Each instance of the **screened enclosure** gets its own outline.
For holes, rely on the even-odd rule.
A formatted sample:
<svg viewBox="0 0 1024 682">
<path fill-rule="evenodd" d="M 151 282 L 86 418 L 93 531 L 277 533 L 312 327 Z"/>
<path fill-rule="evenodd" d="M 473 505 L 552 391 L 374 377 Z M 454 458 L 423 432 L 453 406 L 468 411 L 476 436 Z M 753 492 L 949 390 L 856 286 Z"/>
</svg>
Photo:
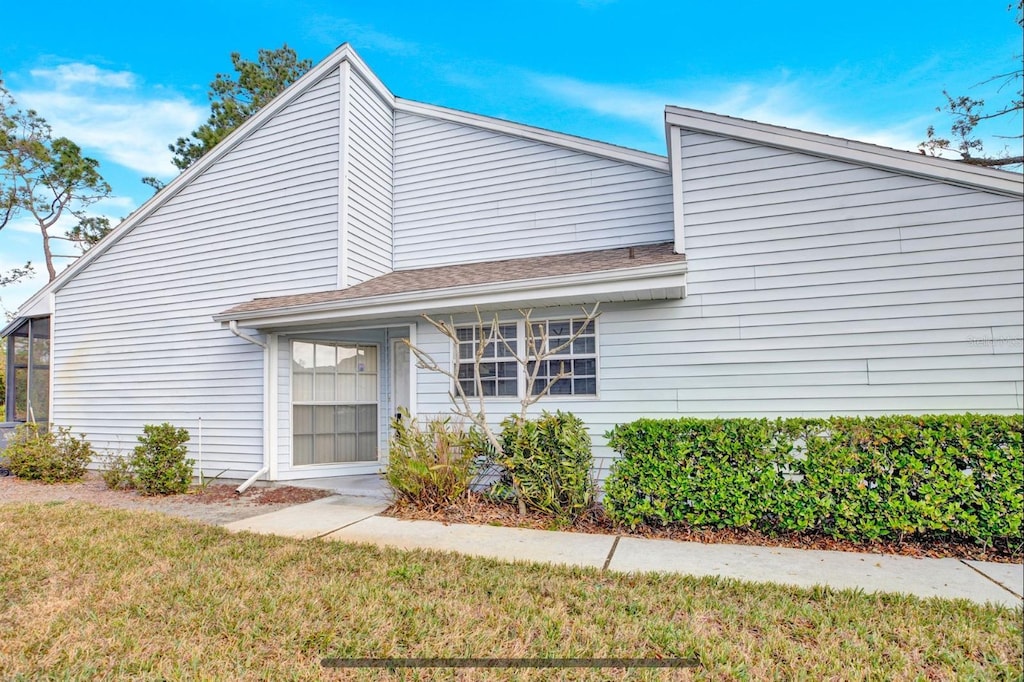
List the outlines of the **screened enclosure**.
<svg viewBox="0 0 1024 682">
<path fill-rule="evenodd" d="M 28 318 L 5 338 L 7 359 L 6 374 L 5 417 L 7 422 L 48 422 L 49 413 L 50 357 L 50 317 Z"/>
</svg>

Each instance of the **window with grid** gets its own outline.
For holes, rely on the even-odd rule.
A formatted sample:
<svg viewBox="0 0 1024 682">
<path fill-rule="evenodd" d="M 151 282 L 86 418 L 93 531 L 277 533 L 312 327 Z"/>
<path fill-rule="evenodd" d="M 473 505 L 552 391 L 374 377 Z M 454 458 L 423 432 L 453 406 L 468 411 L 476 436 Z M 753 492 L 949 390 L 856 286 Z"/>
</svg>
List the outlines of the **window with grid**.
<svg viewBox="0 0 1024 682">
<path fill-rule="evenodd" d="M 517 347 L 517 324 L 512 323 L 498 325 L 498 333 L 507 341 L 508 347 L 496 338 L 487 343 L 479 365 L 481 390 L 484 396 L 505 396 L 514 397 L 518 395 L 518 366 L 514 358 Z M 482 327 L 478 325 L 459 327 L 456 330 L 458 341 L 458 359 L 457 374 L 460 386 L 467 396 L 476 396 L 475 358 L 480 344 L 490 335 L 491 327 L 488 323 Z"/>
<path fill-rule="evenodd" d="M 549 395 L 597 395 L 597 355 L 595 321 L 571 318 L 550 320 L 532 323 L 535 342 L 539 345 L 546 337 L 546 349 L 553 350 L 563 346 L 558 352 L 541 362 L 533 388 L 533 395 L 539 394 L 551 383 Z M 527 370 L 532 374 L 536 363 L 531 362 Z M 562 373 L 572 374 L 555 380 Z M 580 334 L 570 342 L 570 338 L 576 333 Z"/>
<path fill-rule="evenodd" d="M 377 459 L 378 441 L 378 352 L 376 346 L 323 342 L 293 341 L 292 346 L 293 465 L 302 465 L 373 461 Z"/>
</svg>

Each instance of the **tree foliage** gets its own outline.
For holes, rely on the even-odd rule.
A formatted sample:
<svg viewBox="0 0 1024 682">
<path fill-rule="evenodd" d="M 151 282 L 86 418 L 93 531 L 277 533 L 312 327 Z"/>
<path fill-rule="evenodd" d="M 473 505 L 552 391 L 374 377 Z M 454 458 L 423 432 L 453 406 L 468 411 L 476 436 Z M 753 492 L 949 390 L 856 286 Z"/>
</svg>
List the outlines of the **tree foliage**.
<svg viewBox="0 0 1024 682">
<path fill-rule="evenodd" d="M 0 78 L 0 231 L 22 215 L 30 217 L 37 225 L 41 235 L 46 268 L 51 281 L 57 276 L 54 259 L 79 255 L 53 253 L 53 239 L 69 241 L 83 251 L 110 230 L 106 219 L 87 216 L 86 209 L 97 201 L 110 195 L 111 189 L 100 174 L 98 161 L 83 155 L 80 147 L 66 137 L 54 137 L 50 125 L 33 109 L 19 110 L 15 100 Z M 0 275 L 0 283 L 9 284 L 31 273 L 31 263 Z M 51 232 L 57 223 L 68 216 L 78 219 L 78 224 L 63 236 Z"/>
<path fill-rule="evenodd" d="M 938 135 L 933 125 L 926 130 L 927 139 L 919 145 L 921 151 L 937 157 L 951 151 L 959 156 L 962 161 L 975 165 L 996 168 L 1010 168 L 1024 164 L 1020 146 L 1024 134 L 996 135 L 991 137 L 1008 141 L 1000 151 L 985 150 L 980 128 L 998 119 L 1004 121 L 1020 117 L 1024 106 L 1024 64 L 1020 53 L 1014 56 L 1014 68 L 1007 72 L 993 76 L 979 84 L 997 84 L 997 91 L 1001 96 L 1004 91 L 1010 92 L 1009 100 L 994 105 L 984 99 L 963 95 L 954 96 L 944 89 L 946 104 L 936 109 L 952 116 L 951 134 L 949 138 Z M 1024 0 L 1017 0 L 1015 20 L 1017 25 L 1024 34 Z M 1021 125 L 1018 119 L 1013 129 L 1020 131 Z M 1011 4 L 1008 9 L 1012 11 L 1015 7 Z"/>
<path fill-rule="evenodd" d="M 243 59 L 239 52 L 232 52 L 231 58 L 235 75 L 222 73 L 216 75 L 208 93 L 211 104 L 211 114 L 205 123 L 191 133 L 189 137 L 182 137 L 168 147 L 174 154 L 172 161 L 176 167 L 183 171 L 195 162 L 312 67 L 312 62 L 307 59 L 299 60 L 295 51 L 285 44 L 276 50 L 260 49 L 256 62 Z M 148 177 L 144 182 L 159 191 L 159 183 Z"/>
</svg>

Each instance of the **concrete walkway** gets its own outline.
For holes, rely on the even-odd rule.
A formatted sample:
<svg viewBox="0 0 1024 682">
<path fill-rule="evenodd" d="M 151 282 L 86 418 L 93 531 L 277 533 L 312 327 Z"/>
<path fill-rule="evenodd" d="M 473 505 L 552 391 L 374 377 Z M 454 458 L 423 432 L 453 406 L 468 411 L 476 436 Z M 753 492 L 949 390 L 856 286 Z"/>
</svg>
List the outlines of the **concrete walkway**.
<svg viewBox="0 0 1024 682">
<path fill-rule="evenodd" d="M 803 587 L 822 585 L 840 589 L 858 588 L 868 592 L 898 592 L 924 597 L 962 598 L 981 603 L 990 602 L 1012 607 L 1021 606 L 1024 593 L 1024 565 L 949 559 L 922 559 L 900 556 L 739 545 L 707 544 L 603 535 L 403 520 L 378 516 L 389 504 L 381 499 L 346 495 L 335 496 L 226 524 L 228 530 L 373 544 L 404 549 L 432 549 L 511 561 L 531 561 L 627 572 L 671 572 L 699 576 L 713 576 L 758 582 L 772 582 Z"/>
</svg>

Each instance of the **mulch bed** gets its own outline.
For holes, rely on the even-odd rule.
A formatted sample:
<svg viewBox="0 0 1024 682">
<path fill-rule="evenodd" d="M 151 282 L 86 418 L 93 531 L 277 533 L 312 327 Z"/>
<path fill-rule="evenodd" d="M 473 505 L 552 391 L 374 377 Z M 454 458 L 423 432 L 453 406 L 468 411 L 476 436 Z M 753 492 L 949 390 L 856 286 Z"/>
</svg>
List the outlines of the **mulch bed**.
<svg viewBox="0 0 1024 682">
<path fill-rule="evenodd" d="M 290 486 L 260 487 L 251 487 L 240 495 L 235 492 L 235 486 L 223 484 L 208 486 L 204 489 L 194 491 L 178 497 L 188 502 L 214 504 L 237 499 L 245 499 L 258 505 L 287 504 L 300 504 L 313 501 L 331 495 L 331 491 Z"/>
<path fill-rule="evenodd" d="M 1024 546 L 984 548 L 974 544 L 941 538 L 895 542 L 878 541 L 860 543 L 813 534 L 790 534 L 773 536 L 750 530 L 696 528 L 683 526 L 657 527 L 644 526 L 632 529 L 618 525 L 611 521 L 599 506 L 569 527 L 559 527 L 549 516 L 529 511 L 522 517 L 514 505 L 492 501 L 478 494 L 473 494 L 453 505 L 439 509 L 423 509 L 401 502 L 392 505 L 383 515 L 410 520 L 430 520 L 445 523 L 460 523 L 603 534 L 717 544 L 734 544 L 897 555 L 926 558 L 951 558 L 1008 563 L 1020 563 L 1024 557 Z"/>
</svg>

